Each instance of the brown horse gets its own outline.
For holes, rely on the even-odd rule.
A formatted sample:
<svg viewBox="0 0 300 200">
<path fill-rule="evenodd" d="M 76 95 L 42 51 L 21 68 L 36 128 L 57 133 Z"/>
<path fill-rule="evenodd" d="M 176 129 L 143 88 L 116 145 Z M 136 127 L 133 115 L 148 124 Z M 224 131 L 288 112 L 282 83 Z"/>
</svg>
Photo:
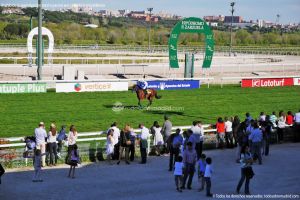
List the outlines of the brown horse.
<svg viewBox="0 0 300 200">
<path fill-rule="evenodd" d="M 159 99 L 162 97 L 158 95 L 156 90 L 152 89 L 147 89 L 147 95 L 146 93 L 145 95 L 146 91 L 140 88 L 139 86 L 135 85 L 134 84 L 132 91 L 135 91 L 137 95 L 138 100 L 138 104 L 141 108 L 142 107 L 141 102 L 141 100 L 148 99 L 149 103 L 148 103 L 147 107 L 151 105 L 154 98 Z"/>
</svg>

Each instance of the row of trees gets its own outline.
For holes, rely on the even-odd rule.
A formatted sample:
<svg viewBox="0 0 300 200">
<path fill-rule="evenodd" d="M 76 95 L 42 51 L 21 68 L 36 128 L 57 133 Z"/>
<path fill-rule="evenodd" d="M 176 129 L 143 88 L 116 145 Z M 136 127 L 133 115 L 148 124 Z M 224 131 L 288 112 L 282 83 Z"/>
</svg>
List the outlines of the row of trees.
<svg viewBox="0 0 300 200">
<path fill-rule="evenodd" d="M 49 23 L 43 24 L 53 32 L 56 43 L 61 44 L 65 43 L 68 44 L 80 43 L 103 44 L 135 44 L 140 45 L 147 44 L 148 40 L 148 28 L 140 26 L 125 27 L 105 26 L 96 29 L 86 28 L 83 25 L 75 23 L 64 22 L 62 23 Z M 300 45 L 300 33 L 288 33 L 280 34 L 276 32 L 265 33 L 261 33 L 257 31 L 250 33 L 246 30 L 239 30 L 233 33 L 234 41 L 233 39 L 234 45 Z M 10 24 L 12 23 L 0 26 L 0 40 L 12 40 L 26 38 L 30 30 L 28 24 Z M 159 26 L 154 26 L 151 31 L 151 44 L 166 45 L 168 42 L 169 34 L 172 29 Z M 180 37 L 180 44 L 185 45 L 201 43 L 204 43 L 204 35 L 200 34 L 182 34 Z M 230 33 L 223 31 L 214 31 L 214 36 L 216 45 L 228 45 L 230 41 Z"/>
</svg>

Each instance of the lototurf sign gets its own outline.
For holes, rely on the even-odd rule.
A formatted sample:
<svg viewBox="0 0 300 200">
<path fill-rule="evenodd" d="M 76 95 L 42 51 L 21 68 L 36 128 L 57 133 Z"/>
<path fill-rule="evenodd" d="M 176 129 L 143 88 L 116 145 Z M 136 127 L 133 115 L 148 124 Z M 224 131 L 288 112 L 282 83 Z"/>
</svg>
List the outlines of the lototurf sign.
<svg viewBox="0 0 300 200">
<path fill-rule="evenodd" d="M 79 82 L 75 83 L 56 83 L 56 91 L 57 93 L 64 92 L 90 92 L 109 91 L 127 91 L 128 89 L 128 82 Z"/>
<path fill-rule="evenodd" d="M 242 87 L 278 87 L 289 86 L 293 86 L 294 84 L 294 79 L 292 78 L 262 78 L 260 79 L 242 79 Z"/>
<path fill-rule="evenodd" d="M 12 94 L 17 93 L 46 93 L 47 91 L 47 87 L 46 83 L 21 83 L 17 84 L 11 83 L 12 84 L 8 83 L 10 84 L 0 84 L 0 93 L 4 93 L 8 94 L 10 93 Z"/>
<path fill-rule="evenodd" d="M 200 87 L 200 81 L 198 80 L 183 80 L 185 81 L 177 80 L 172 80 L 168 81 L 147 81 L 148 85 L 148 88 L 158 90 L 174 90 L 191 89 L 195 89 Z"/>
</svg>

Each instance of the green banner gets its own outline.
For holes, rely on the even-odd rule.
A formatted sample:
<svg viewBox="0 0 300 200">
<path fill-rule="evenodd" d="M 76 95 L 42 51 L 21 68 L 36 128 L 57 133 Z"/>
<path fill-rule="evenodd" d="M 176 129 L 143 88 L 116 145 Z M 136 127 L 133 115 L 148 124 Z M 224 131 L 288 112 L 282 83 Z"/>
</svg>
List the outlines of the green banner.
<svg viewBox="0 0 300 200">
<path fill-rule="evenodd" d="M 0 84 L 0 93 L 20 93 L 46 93 L 47 91 L 47 87 L 46 83 L 22 83 L 18 84 L 12 83 L 13 84 L 8 83 L 10 84 Z"/>
<path fill-rule="evenodd" d="M 178 22 L 173 29 L 170 36 L 169 41 L 169 59 L 170 67 L 173 68 L 179 68 L 177 50 L 177 45 L 180 34 L 181 33 L 201 33 L 205 34 L 206 47 L 204 60 L 203 63 L 202 68 L 210 68 L 211 63 L 212 61 L 214 49 L 214 43 L 213 34 L 210 28 L 205 21 L 199 18 L 191 17 L 190 18 L 186 18 Z"/>
</svg>

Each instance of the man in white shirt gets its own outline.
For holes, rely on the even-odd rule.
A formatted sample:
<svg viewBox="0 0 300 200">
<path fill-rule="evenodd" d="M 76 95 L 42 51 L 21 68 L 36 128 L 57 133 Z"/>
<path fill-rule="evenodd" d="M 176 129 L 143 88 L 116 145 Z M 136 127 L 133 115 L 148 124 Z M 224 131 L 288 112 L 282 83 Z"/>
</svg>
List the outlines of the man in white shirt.
<svg viewBox="0 0 300 200">
<path fill-rule="evenodd" d="M 113 129 L 114 130 L 113 134 L 114 146 L 114 151 L 113 158 L 114 160 L 119 158 L 119 142 L 120 134 L 120 130 L 117 126 L 117 122 L 115 122 L 111 125 L 110 129 Z"/>
<path fill-rule="evenodd" d="M 232 123 L 226 116 L 225 118 L 225 137 L 227 148 L 233 148 L 233 136 L 232 127 Z"/>
<path fill-rule="evenodd" d="M 195 149 L 197 153 L 197 159 L 199 159 L 201 157 L 202 151 L 203 142 L 204 130 L 202 126 L 202 122 L 200 121 L 194 121 L 192 126 L 191 129 L 192 130 L 196 140 L 196 144 Z"/>
<path fill-rule="evenodd" d="M 45 128 L 44 122 L 40 122 L 39 125 L 39 127 L 35 129 L 36 146 L 36 148 L 41 150 L 42 158 L 42 166 L 44 167 L 46 165 L 45 160 L 45 155 L 43 155 L 45 153 L 45 148 L 47 135 Z"/>
<path fill-rule="evenodd" d="M 141 160 L 141 164 L 146 164 L 147 160 L 147 154 L 148 142 L 148 138 L 150 135 L 149 129 L 144 126 L 143 124 L 139 124 L 139 127 L 141 131 L 140 138 L 140 144 Z"/>
</svg>

